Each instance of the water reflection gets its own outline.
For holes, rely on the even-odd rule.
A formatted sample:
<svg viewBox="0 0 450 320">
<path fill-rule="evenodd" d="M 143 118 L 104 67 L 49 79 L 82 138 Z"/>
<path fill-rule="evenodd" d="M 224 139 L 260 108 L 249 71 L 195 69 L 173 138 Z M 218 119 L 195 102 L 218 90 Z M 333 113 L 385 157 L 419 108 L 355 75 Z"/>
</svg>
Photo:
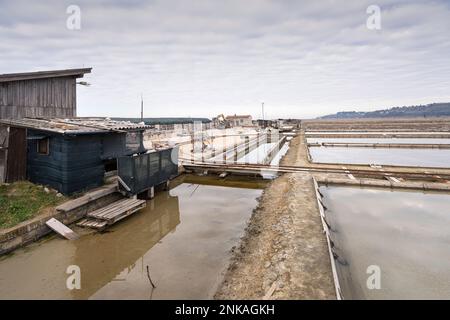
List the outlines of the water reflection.
<svg viewBox="0 0 450 320">
<path fill-rule="evenodd" d="M 140 258 L 180 223 L 179 201 L 177 196 L 172 196 L 167 192 L 163 192 L 149 202 L 143 211 L 111 227 L 107 233 L 98 233 L 85 229 L 77 229 L 82 235 L 78 240 L 68 241 L 55 236 L 50 237 L 15 252 L 11 255 L 3 257 L 0 261 L 0 298 L 27 298 L 40 299 L 65 298 L 84 299 L 88 298 L 110 281 L 119 281 L 124 272 L 129 272 L 137 266 Z M 76 265 L 80 267 L 81 273 L 81 290 L 66 290 L 66 268 L 70 265 Z"/>
<path fill-rule="evenodd" d="M 449 167 L 450 150 L 446 149 L 407 149 L 373 148 L 357 148 L 335 147 L 310 147 L 310 152 L 313 162 L 324 163 L 359 164 L 372 164 L 389 165 L 412 166 L 435 167 Z"/>
<path fill-rule="evenodd" d="M 102 234 L 95 233 L 90 236 L 81 237 L 77 242 L 74 256 L 73 264 L 78 265 L 83 272 L 82 283 L 83 290 L 71 290 L 74 299 L 83 299 L 88 298 L 95 293 L 106 284 L 112 281 L 122 281 L 138 267 L 140 273 L 146 273 L 146 266 L 142 257 L 155 245 L 170 232 L 174 232 L 180 221 L 179 200 L 177 196 L 172 196 L 167 192 L 163 192 L 149 202 L 141 214 L 135 215 L 134 219 L 127 219 L 123 223 L 115 225 L 108 233 Z"/>
<path fill-rule="evenodd" d="M 148 202 L 145 209 L 114 225 L 107 232 L 102 234 L 77 228 L 77 232 L 84 233 L 81 238 L 75 241 L 69 241 L 53 236 L 19 250 L 10 255 L 0 258 L 0 298 L 23 299 L 151 299 L 198 299 L 211 298 L 228 263 L 231 248 L 238 243 L 240 237 L 262 191 L 262 184 L 251 185 L 250 181 L 239 182 L 226 179 L 222 183 L 233 187 L 227 187 L 210 182 L 209 186 L 204 179 L 186 175 L 186 180 L 180 179 L 174 182 L 175 187 L 168 192 L 159 192 L 154 199 Z M 67 290 L 66 285 L 66 270 L 69 265 L 78 265 L 81 270 L 81 290 Z M 149 280 L 149 275 L 157 287 L 153 290 Z"/>
<path fill-rule="evenodd" d="M 225 154 L 221 154 L 206 160 L 209 162 L 214 162 L 221 163 L 225 161 L 227 164 L 237 163 L 261 164 L 267 159 L 269 152 L 278 144 L 274 142 L 272 143 L 261 143 L 259 146 L 253 145 L 253 148 L 247 149 L 244 144 L 237 147 L 238 152 L 229 152 Z"/>
<path fill-rule="evenodd" d="M 277 144 L 278 143 L 266 143 L 261 145 L 255 149 L 246 154 L 237 160 L 237 163 L 244 163 L 257 164 L 264 163 L 269 153 Z"/>
<path fill-rule="evenodd" d="M 326 217 L 333 230 L 332 237 L 335 244 L 334 250 L 339 257 L 337 265 L 340 282 L 345 299 L 450 299 L 450 261 L 449 257 L 450 233 L 450 194 L 393 191 L 378 189 L 366 189 L 339 187 L 320 187 L 321 192 L 324 196 L 324 203 L 327 208 Z M 365 284 L 368 278 L 367 269 L 371 264 L 381 267 L 381 290 L 369 290 Z"/>
<path fill-rule="evenodd" d="M 322 142 L 331 143 L 371 143 L 404 144 L 450 144 L 450 139 L 440 138 L 307 138 L 307 143 L 324 143 Z"/>
</svg>

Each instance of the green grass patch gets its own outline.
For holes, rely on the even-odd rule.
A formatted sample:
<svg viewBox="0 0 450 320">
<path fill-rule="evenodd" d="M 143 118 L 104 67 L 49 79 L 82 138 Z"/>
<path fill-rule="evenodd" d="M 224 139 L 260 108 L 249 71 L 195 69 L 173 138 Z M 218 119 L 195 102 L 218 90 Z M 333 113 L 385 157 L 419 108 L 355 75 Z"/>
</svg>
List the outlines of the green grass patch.
<svg viewBox="0 0 450 320">
<path fill-rule="evenodd" d="M 36 185 L 26 181 L 22 181 L 6 185 L 0 185 L 0 229 L 8 228 L 16 225 L 24 221 L 36 216 L 45 209 L 56 205 L 65 201 L 66 197 L 57 197 L 55 192 L 52 190 L 46 193 L 43 186 Z"/>
</svg>

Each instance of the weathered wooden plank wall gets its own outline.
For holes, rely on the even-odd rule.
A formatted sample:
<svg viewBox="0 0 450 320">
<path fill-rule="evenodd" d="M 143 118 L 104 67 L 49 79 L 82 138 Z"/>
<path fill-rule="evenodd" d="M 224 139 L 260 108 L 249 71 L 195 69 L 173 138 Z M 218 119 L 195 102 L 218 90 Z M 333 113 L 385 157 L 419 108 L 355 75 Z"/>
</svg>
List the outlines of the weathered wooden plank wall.
<svg viewBox="0 0 450 320">
<path fill-rule="evenodd" d="M 9 127 L 5 125 L 0 125 L 0 184 L 5 182 L 6 173 L 7 151 L 8 146 L 9 142 Z"/>
<path fill-rule="evenodd" d="M 0 149 L 0 184 L 4 183 L 5 181 L 6 166 L 7 154 L 7 149 Z"/>
<path fill-rule="evenodd" d="M 60 77 L 58 78 L 49 78 L 8 82 L 0 83 L 0 119 L 16 119 L 26 117 L 36 118 L 39 117 L 49 117 L 68 118 L 76 116 L 76 77 Z"/>
<path fill-rule="evenodd" d="M 27 152 L 26 129 L 20 128 L 10 127 L 9 136 L 8 157 L 6 161 L 6 182 L 11 182 L 24 180 L 26 179 L 27 161 Z"/>
</svg>

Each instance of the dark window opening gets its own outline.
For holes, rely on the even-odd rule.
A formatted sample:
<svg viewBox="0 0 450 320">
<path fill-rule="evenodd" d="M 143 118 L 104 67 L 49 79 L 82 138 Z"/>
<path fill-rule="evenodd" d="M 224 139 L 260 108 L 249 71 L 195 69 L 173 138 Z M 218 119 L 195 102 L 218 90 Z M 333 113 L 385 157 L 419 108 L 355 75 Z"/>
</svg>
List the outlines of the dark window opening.
<svg viewBox="0 0 450 320">
<path fill-rule="evenodd" d="M 37 148 L 39 149 L 36 151 L 40 154 L 44 155 L 48 155 L 49 153 L 49 138 L 46 138 L 38 140 Z"/>
<path fill-rule="evenodd" d="M 117 169 L 117 160 L 115 159 L 110 159 L 112 160 L 107 160 L 103 161 L 105 170 L 105 172 L 109 172 L 116 171 Z"/>
</svg>

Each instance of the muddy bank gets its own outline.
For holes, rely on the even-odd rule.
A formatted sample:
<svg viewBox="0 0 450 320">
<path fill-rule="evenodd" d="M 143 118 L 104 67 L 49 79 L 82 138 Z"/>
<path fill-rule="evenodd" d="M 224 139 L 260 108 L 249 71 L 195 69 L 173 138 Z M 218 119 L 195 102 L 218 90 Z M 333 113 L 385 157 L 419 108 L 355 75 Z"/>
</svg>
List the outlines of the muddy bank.
<svg viewBox="0 0 450 320">
<path fill-rule="evenodd" d="M 265 189 L 258 206 L 253 213 L 239 247 L 235 249 L 228 270 L 214 298 L 220 299 L 260 299 L 265 297 L 272 299 L 335 299 L 334 286 L 326 239 L 323 232 L 316 202 L 314 187 L 311 175 L 302 173 L 285 174 L 272 181 Z M 301 146 L 304 142 L 299 136 L 291 141 L 289 150 L 281 163 L 285 165 L 300 165 L 304 160 L 304 150 Z"/>
</svg>

